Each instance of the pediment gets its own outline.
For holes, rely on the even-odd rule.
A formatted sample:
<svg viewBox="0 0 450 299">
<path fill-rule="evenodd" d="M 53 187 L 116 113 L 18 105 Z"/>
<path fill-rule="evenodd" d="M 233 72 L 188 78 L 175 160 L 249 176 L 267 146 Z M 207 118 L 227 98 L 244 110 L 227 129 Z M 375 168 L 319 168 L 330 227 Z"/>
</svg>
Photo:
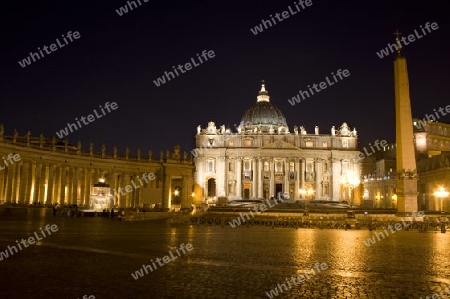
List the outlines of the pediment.
<svg viewBox="0 0 450 299">
<path fill-rule="evenodd" d="M 293 145 L 288 143 L 281 140 L 277 140 L 277 141 L 270 143 L 260 148 L 263 149 L 292 149 L 299 150 L 299 148 Z"/>
</svg>

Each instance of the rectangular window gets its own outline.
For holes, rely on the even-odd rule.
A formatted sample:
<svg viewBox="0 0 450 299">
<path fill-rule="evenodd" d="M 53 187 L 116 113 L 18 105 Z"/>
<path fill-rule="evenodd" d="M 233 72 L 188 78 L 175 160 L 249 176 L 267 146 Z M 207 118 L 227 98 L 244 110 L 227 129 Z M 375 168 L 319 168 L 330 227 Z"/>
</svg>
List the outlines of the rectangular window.
<svg viewBox="0 0 450 299">
<path fill-rule="evenodd" d="M 252 146 L 252 141 L 250 140 L 244 140 L 244 146 L 248 147 Z"/>
<path fill-rule="evenodd" d="M 327 142 L 323 142 L 323 148 L 327 148 L 328 147 L 328 143 Z"/>
<path fill-rule="evenodd" d="M 313 141 L 306 141 L 305 143 L 306 147 L 313 147 Z"/>
</svg>

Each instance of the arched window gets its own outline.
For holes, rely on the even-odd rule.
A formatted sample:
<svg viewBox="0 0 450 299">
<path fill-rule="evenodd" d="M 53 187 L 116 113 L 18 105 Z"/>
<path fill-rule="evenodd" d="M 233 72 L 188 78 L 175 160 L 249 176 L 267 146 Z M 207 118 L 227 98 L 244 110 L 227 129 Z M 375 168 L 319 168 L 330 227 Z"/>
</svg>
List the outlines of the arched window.
<svg viewBox="0 0 450 299">
<path fill-rule="evenodd" d="M 266 160 L 266 162 L 264 162 L 264 171 L 269 171 L 269 164 Z"/>
</svg>

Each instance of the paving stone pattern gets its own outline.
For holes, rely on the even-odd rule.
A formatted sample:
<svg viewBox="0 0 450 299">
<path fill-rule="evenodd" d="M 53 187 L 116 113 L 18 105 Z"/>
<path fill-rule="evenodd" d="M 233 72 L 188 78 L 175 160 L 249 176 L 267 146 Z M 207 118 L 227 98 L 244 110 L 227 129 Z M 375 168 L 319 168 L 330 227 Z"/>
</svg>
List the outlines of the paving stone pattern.
<svg viewBox="0 0 450 299">
<path fill-rule="evenodd" d="M 1 288 L 0 298 L 81 298 L 85 295 L 93 295 L 98 298 L 270 298 L 265 294 L 291 277 L 311 268 L 317 262 L 328 264 L 328 269 L 280 294 L 277 298 L 420 298 L 438 292 L 441 288 L 450 285 L 450 233 L 406 231 L 400 231 L 368 247 L 363 242 L 375 232 L 366 230 L 309 229 L 273 228 L 258 226 L 242 227 L 195 225 L 168 226 L 165 222 L 122 222 L 97 218 L 46 217 L 12 218 L 0 217 L 0 251 L 4 251 L 8 245 L 16 245 L 15 241 L 32 235 L 47 224 L 56 224 L 60 230 L 36 244 L 24 249 L 0 262 Z M 194 245 L 192 251 L 136 280 L 130 275 L 152 260 L 160 258 L 179 247 L 181 243 Z"/>
</svg>

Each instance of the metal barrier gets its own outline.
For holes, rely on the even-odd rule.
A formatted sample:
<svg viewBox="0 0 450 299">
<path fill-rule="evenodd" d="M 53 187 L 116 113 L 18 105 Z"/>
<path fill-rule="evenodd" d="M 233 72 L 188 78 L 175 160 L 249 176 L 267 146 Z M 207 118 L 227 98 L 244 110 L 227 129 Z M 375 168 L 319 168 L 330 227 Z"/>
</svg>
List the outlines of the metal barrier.
<svg viewBox="0 0 450 299">
<path fill-rule="evenodd" d="M 249 219 L 240 219 L 240 226 L 246 227 L 255 226 L 259 226 L 275 228 L 291 228 L 295 229 L 302 228 L 333 229 L 340 229 L 344 230 L 351 229 L 384 230 L 390 227 L 394 227 L 396 223 L 400 223 L 405 231 L 413 230 L 421 232 L 432 231 L 440 231 L 445 232 L 446 229 L 450 229 L 450 221 L 446 218 L 433 217 L 433 218 L 426 217 L 420 221 L 413 220 L 410 222 L 401 218 L 389 217 L 381 217 L 373 219 L 369 217 L 359 217 L 350 219 L 345 216 L 322 216 L 318 217 L 310 216 L 286 217 L 264 216 L 260 215 Z M 192 225 L 225 226 L 240 218 L 239 215 L 231 214 L 224 215 L 219 213 L 217 215 L 205 213 L 205 214 L 193 216 L 194 215 L 175 216 L 167 220 L 167 224 L 172 226 L 179 225 Z M 139 220 L 139 215 L 127 215 L 129 221 Z M 407 226 L 403 225 L 406 223 L 411 223 Z"/>
</svg>

